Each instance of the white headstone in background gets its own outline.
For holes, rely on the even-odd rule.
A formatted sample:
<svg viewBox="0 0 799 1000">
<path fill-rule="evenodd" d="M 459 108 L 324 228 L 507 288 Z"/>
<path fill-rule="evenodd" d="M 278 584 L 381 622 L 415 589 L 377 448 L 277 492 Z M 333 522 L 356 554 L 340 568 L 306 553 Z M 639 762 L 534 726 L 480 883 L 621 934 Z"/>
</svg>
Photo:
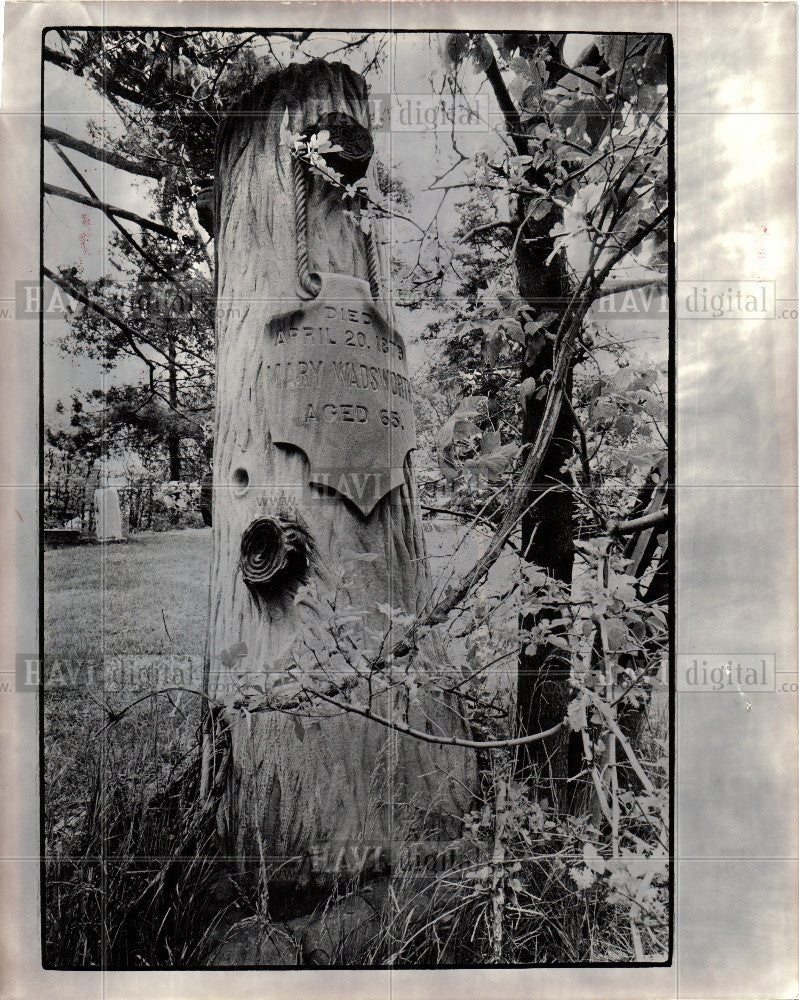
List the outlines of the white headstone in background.
<svg viewBox="0 0 799 1000">
<path fill-rule="evenodd" d="M 122 529 L 122 520 L 118 489 L 114 487 L 98 488 L 94 494 L 96 533 L 97 541 L 121 540 L 123 536 Z"/>
</svg>

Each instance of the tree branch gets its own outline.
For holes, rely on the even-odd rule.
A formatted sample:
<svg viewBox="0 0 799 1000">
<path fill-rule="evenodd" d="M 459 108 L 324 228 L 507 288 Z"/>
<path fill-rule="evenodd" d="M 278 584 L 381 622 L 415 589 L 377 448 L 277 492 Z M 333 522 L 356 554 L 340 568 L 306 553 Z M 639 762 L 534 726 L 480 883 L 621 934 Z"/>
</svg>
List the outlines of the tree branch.
<svg viewBox="0 0 799 1000">
<path fill-rule="evenodd" d="M 527 140 L 523 136 L 523 128 L 521 118 L 503 79 L 493 51 L 491 61 L 484 71 L 487 79 L 493 90 L 495 97 L 504 117 L 507 131 L 519 155 L 526 155 L 528 151 Z"/>
<path fill-rule="evenodd" d="M 388 728 L 428 743 L 472 749 L 498 749 L 522 745 L 539 741 L 557 733 L 566 724 L 564 720 L 546 731 L 519 737 L 500 740 L 477 741 L 432 734 L 417 730 L 397 720 L 384 718 L 367 708 L 362 708 L 339 700 L 317 690 L 305 688 L 308 693 L 347 712 L 354 713 Z"/>
<path fill-rule="evenodd" d="M 51 271 L 46 266 L 42 268 L 43 274 L 73 298 L 95 311 L 99 315 L 119 328 L 125 336 L 131 349 L 148 367 L 152 379 L 155 368 L 155 363 L 144 355 L 138 345 L 139 335 L 133 328 L 103 306 L 92 300 L 90 296 L 56 272 Z"/>
<path fill-rule="evenodd" d="M 144 228 L 149 229 L 173 240 L 180 241 L 179 235 L 172 229 L 154 221 L 147 219 L 127 210 L 113 206 L 98 200 L 45 182 L 43 186 L 44 193 L 63 198 L 104 212 L 131 221 Z"/>
<path fill-rule="evenodd" d="M 185 286 L 179 279 L 160 264 L 129 232 L 118 220 L 110 210 L 104 210 L 107 217 L 128 242 L 151 267 L 168 281 L 176 286 L 191 301 L 195 301 L 195 297 L 190 289 Z M 99 201 L 98 196 L 89 183 L 71 161 L 55 140 L 50 140 L 54 150 L 83 187 L 91 198 Z M 181 349 L 203 363 L 208 363 L 206 359 L 180 342 Z M 200 307 L 208 322 L 213 326 L 214 318 L 202 303 Z M 188 208 L 185 213 L 188 217 Z"/>
<path fill-rule="evenodd" d="M 156 367 L 167 368 L 172 365 L 186 373 L 188 377 L 193 378 L 193 373 L 185 365 L 171 360 L 163 350 L 116 315 L 94 300 L 83 290 L 58 273 L 43 266 L 43 274 L 74 298 L 120 329 L 125 336 L 131 351 L 147 365 L 150 375 L 150 391 L 164 400 L 176 414 L 193 423 L 196 423 L 181 410 L 172 405 L 166 397 L 161 396 L 155 388 L 153 381 Z M 139 346 L 141 342 L 161 355 L 164 361 L 155 361 L 144 354 Z"/>
<path fill-rule="evenodd" d="M 592 478 L 587 448 L 587 441 L 585 431 L 572 403 L 568 395 L 564 395 L 564 400 L 571 417 L 574 428 L 578 434 L 580 445 L 580 459 L 582 472 L 585 484 L 590 486 Z"/>
<path fill-rule="evenodd" d="M 141 161 L 134 161 L 112 150 L 100 148 L 52 127 L 45 125 L 43 129 L 43 136 L 47 141 L 54 142 L 109 165 L 133 174 L 159 180 L 164 176 L 164 170 L 154 165 L 150 165 Z"/>
<path fill-rule="evenodd" d="M 469 242 L 474 238 L 479 235 L 503 228 L 511 230 L 513 227 L 513 223 L 506 221 L 502 221 L 498 220 L 483 224 L 475 227 L 463 235 L 458 241 L 459 245 Z"/>
<path fill-rule="evenodd" d="M 660 526 L 668 523 L 669 509 L 665 507 L 657 511 L 632 519 L 624 521 L 608 520 L 607 525 L 608 533 L 612 536 L 621 536 L 628 535 L 651 528 Z"/>
<path fill-rule="evenodd" d="M 608 727 L 621 746 L 632 768 L 645 790 L 650 794 L 654 794 L 655 790 L 653 784 L 644 772 L 636 756 L 613 716 L 612 710 L 607 706 L 605 702 L 592 691 L 585 689 L 592 703 L 602 715 Z"/>
<path fill-rule="evenodd" d="M 44 60 L 58 66 L 63 69 L 71 71 L 75 68 L 74 60 L 69 56 L 47 46 L 43 46 L 43 56 Z"/>
<path fill-rule="evenodd" d="M 599 288 L 594 296 L 593 301 L 614 295 L 650 286 L 662 287 L 666 287 L 668 282 L 668 277 L 662 274 L 658 274 L 647 278 L 633 279 L 626 281 L 606 282 Z"/>
</svg>

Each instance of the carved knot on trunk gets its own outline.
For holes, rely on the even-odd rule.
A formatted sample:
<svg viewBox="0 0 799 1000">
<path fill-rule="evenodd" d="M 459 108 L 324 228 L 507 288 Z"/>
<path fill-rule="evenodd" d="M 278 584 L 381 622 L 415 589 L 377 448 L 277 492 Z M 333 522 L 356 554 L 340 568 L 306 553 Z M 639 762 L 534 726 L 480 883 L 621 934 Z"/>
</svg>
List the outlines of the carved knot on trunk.
<svg viewBox="0 0 799 1000">
<path fill-rule="evenodd" d="M 373 141 L 369 131 L 352 116 L 343 112 L 330 112 L 322 115 L 314 125 L 304 131 L 306 138 L 324 131 L 329 133 L 331 143 L 342 148 L 338 151 L 325 153 L 325 161 L 330 167 L 341 174 L 346 183 L 351 184 L 365 176 L 374 151 Z"/>
<path fill-rule="evenodd" d="M 298 586 L 306 580 L 314 546 L 312 537 L 302 524 L 279 517 L 264 516 L 252 521 L 241 536 L 240 567 L 244 580 L 251 589 L 262 597 L 279 588 L 286 589 Z"/>
</svg>

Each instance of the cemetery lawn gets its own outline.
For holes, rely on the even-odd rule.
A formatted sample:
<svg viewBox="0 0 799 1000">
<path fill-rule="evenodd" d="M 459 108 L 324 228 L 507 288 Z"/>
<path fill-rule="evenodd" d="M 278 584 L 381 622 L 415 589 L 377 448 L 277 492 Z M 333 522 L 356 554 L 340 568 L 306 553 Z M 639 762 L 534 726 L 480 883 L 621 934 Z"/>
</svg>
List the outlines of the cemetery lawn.
<svg viewBox="0 0 799 1000">
<path fill-rule="evenodd" d="M 45 551 L 44 560 L 45 619 L 45 650 L 48 658 L 74 659 L 135 654 L 202 654 L 206 624 L 208 581 L 211 552 L 211 529 L 187 529 L 163 532 L 132 534 L 125 543 L 72 546 Z"/>
<path fill-rule="evenodd" d="M 206 627 L 208 583 L 211 552 L 211 528 L 134 534 L 125 543 L 84 545 L 47 550 L 44 555 L 45 694 L 44 709 L 45 829 L 50 849 L 78 823 L 94 783 L 104 775 L 160 783 L 190 748 L 199 722 L 200 699 L 182 691 L 147 699 L 111 725 L 105 706 L 116 711 L 156 687 L 161 676 L 172 677 L 177 664 L 193 663 L 194 675 L 184 670 L 182 682 L 187 688 L 199 688 Z M 122 687 L 109 690 L 103 679 L 102 663 L 125 664 L 135 675 L 132 685 L 124 674 Z M 156 684 L 140 680 L 149 668 Z"/>
</svg>

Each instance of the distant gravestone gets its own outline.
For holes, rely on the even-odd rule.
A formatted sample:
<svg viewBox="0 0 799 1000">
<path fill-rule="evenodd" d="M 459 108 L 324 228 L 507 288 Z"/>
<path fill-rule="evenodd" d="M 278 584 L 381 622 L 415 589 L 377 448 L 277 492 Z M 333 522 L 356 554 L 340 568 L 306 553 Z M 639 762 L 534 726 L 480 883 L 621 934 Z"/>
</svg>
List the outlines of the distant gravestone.
<svg viewBox="0 0 799 1000">
<path fill-rule="evenodd" d="M 95 489 L 94 496 L 96 535 L 98 541 L 114 541 L 123 539 L 122 524 L 122 519 L 118 489 L 113 487 Z"/>
</svg>

